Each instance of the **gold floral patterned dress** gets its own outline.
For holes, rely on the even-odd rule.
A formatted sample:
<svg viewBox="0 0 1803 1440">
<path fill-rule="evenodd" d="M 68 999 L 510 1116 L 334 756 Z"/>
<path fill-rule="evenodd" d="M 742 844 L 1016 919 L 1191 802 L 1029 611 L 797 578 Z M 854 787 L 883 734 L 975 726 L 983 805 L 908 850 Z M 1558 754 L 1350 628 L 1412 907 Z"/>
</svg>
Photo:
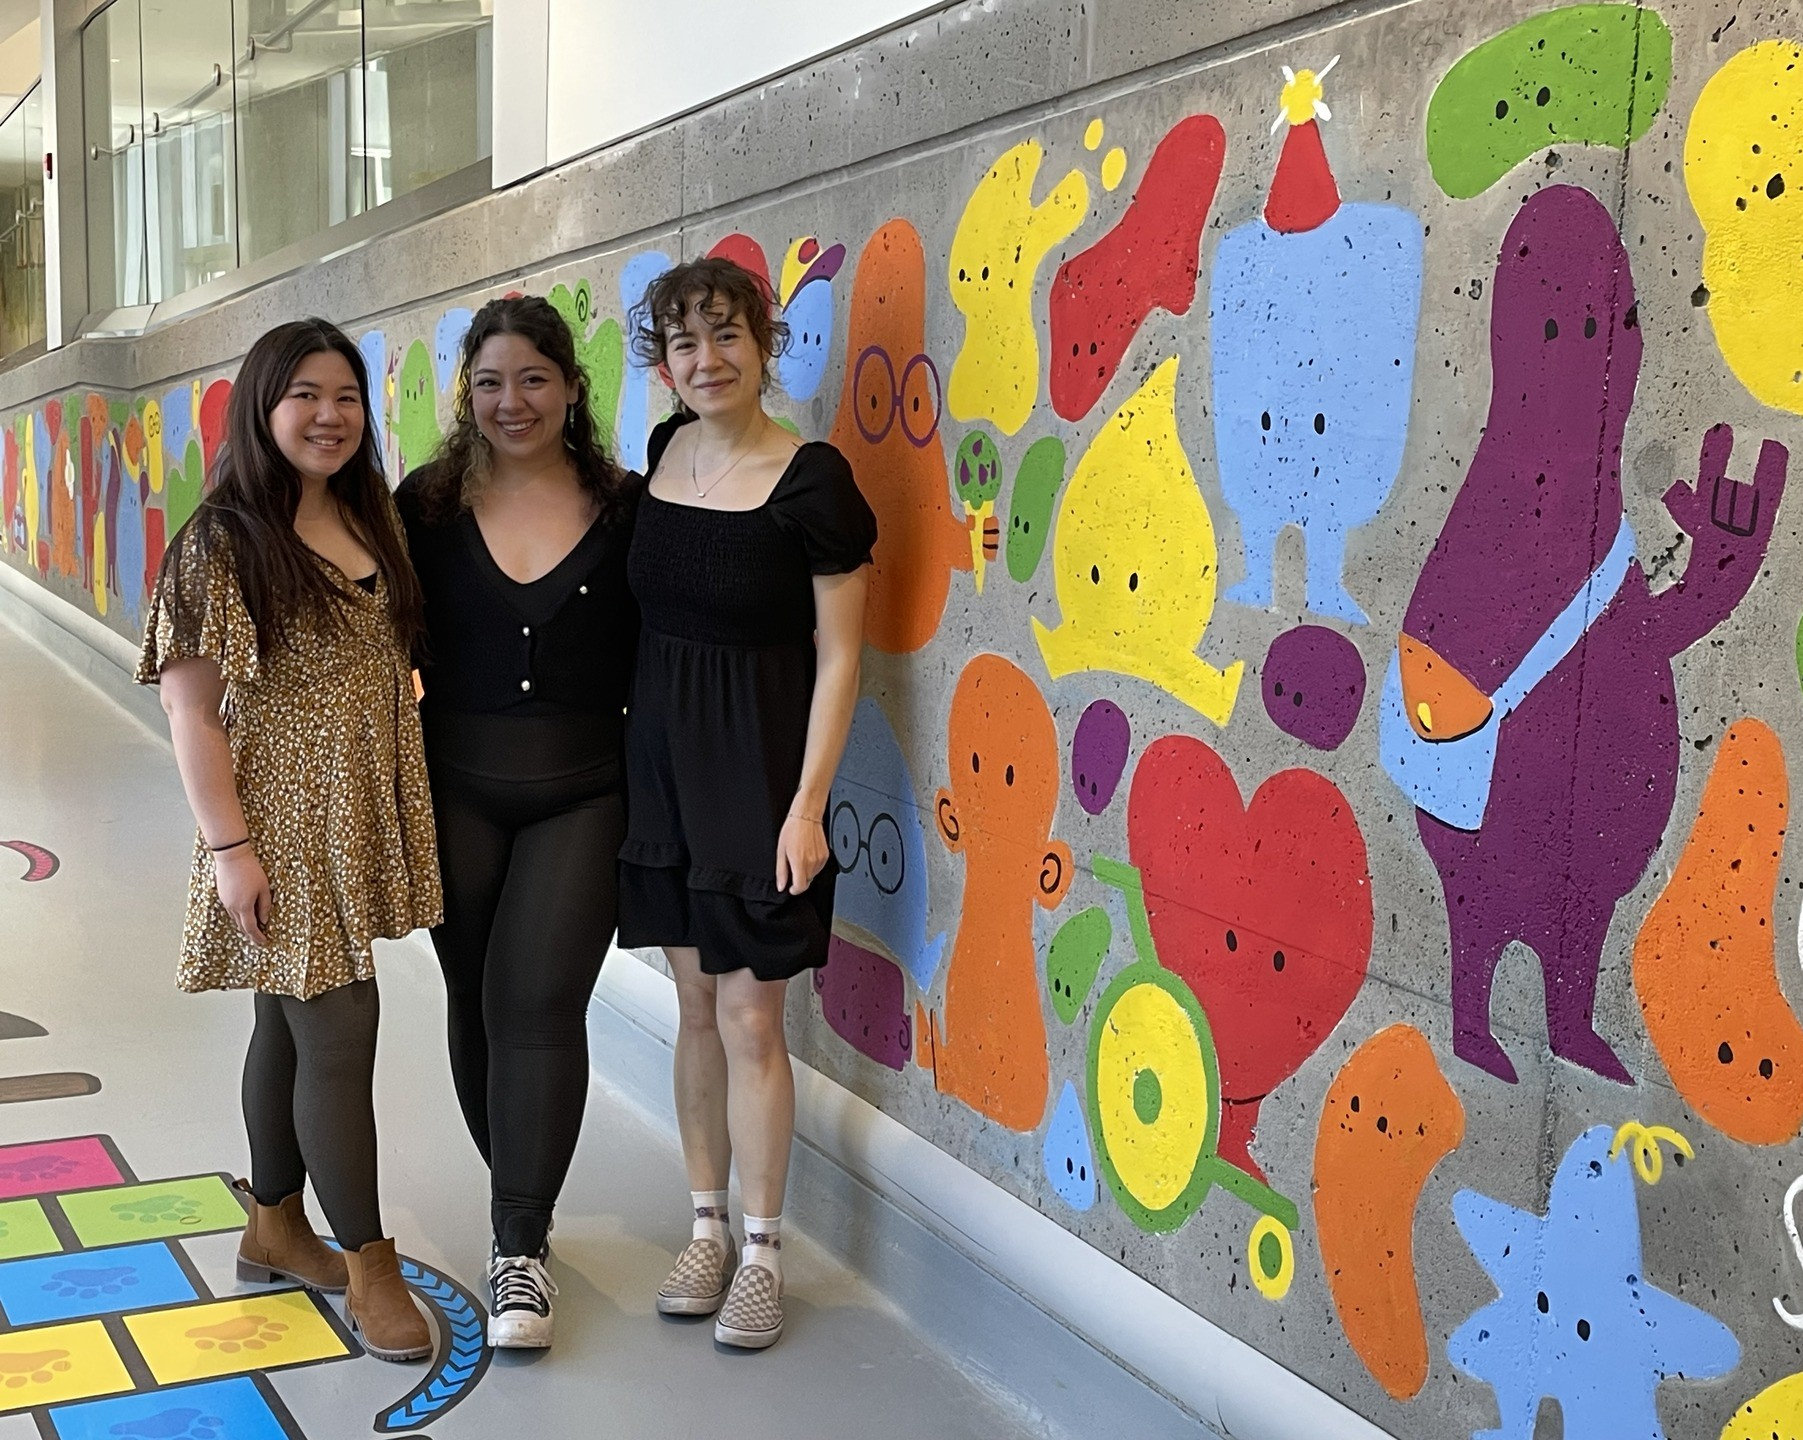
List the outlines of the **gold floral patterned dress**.
<svg viewBox="0 0 1803 1440">
<path fill-rule="evenodd" d="M 197 834 L 178 977 L 185 991 L 247 988 L 304 999 L 375 975 L 371 939 L 395 938 L 442 920 L 442 898 L 434 828 L 409 658 L 395 641 L 388 616 L 386 580 L 378 578 L 372 595 L 320 560 L 344 595 L 342 628 L 296 623 L 291 645 L 262 656 L 226 545 L 216 542 L 182 569 L 184 591 L 194 590 L 195 637 L 187 648 L 178 648 L 165 578 L 153 599 L 136 676 L 139 683 L 157 683 L 164 665 L 188 655 L 214 659 L 227 682 L 225 714 L 238 792 L 253 843 L 270 882 L 272 901 L 267 947 L 254 946 L 236 927 L 217 897 L 213 854 Z"/>
</svg>

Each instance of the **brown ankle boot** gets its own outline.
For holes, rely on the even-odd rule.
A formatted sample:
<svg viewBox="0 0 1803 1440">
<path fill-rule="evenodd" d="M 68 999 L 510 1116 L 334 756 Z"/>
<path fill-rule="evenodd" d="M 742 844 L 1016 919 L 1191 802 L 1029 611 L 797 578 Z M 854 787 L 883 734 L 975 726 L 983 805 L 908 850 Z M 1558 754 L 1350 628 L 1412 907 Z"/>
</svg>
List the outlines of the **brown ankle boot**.
<svg viewBox="0 0 1803 1440">
<path fill-rule="evenodd" d="M 267 1284 L 284 1278 L 318 1291 L 337 1294 L 347 1289 L 348 1273 L 344 1257 L 321 1240 L 312 1229 L 305 1214 L 303 1194 L 297 1191 L 273 1207 L 263 1205 L 250 1195 L 251 1208 L 238 1252 L 237 1277 L 244 1282 Z M 240 1179 L 234 1186 L 250 1196 L 248 1183 Z"/>
<path fill-rule="evenodd" d="M 382 1239 L 363 1246 L 360 1250 L 344 1252 L 349 1274 L 346 1309 L 353 1331 L 359 1333 L 365 1349 L 378 1358 L 395 1362 L 427 1358 L 432 1352 L 432 1335 L 426 1320 L 413 1301 L 412 1292 L 402 1279 L 393 1239 Z"/>
</svg>

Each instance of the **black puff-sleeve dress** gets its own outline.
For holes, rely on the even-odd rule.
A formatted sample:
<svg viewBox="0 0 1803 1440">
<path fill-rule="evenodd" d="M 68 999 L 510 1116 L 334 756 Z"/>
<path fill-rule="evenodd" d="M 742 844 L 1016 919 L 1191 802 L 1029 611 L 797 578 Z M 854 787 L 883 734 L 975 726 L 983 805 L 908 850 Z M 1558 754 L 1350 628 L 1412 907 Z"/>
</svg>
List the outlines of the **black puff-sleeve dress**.
<svg viewBox="0 0 1803 1440">
<path fill-rule="evenodd" d="M 877 524 L 843 456 L 828 443 L 802 444 L 763 506 L 747 511 L 721 511 L 643 496 L 628 560 L 628 579 L 641 610 L 642 626 L 626 733 L 629 829 L 621 852 L 619 941 L 624 946 L 698 946 L 703 970 L 714 975 L 748 967 L 761 980 L 781 980 L 826 963 L 836 867 L 831 859 L 806 892 L 796 897 L 776 890 L 776 844 L 800 782 L 816 668 L 812 576 L 848 573 L 870 562 Z M 674 417 L 655 428 L 647 448 L 650 474 L 683 420 Z"/>
</svg>

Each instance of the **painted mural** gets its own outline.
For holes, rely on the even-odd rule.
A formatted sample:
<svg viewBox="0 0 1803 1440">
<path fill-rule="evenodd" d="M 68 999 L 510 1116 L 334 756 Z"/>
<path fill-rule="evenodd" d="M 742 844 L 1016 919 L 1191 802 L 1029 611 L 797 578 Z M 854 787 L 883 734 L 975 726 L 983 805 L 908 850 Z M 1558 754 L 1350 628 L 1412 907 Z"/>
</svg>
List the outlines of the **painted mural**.
<svg viewBox="0 0 1803 1440">
<path fill-rule="evenodd" d="M 1748 11 L 1703 22 L 1692 6 L 1507 4 L 1400 8 L 843 178 L 814 193 L 514 282 L 550 296 L 575 333 L 594 417 L 633 466 L 669 397 L 626 346 L 629 309 L 675 254 L 727 253 L 763 273 L 793 336 L 768 393 L 785 424 L 843 449 L 879 518 L 864 691 L 828 809 L 840 902 L 830 964 L 791 997 L 797 1054 L 1398 1437 L 1803 1436 L 1803 1251 L 1794 1216 L 1803 1169 L 1803 870 L 1787 846 L 1789 766 L 1803 744 L 1801 541 L 1786 489 L 1803 413 L 1803 36 Z M 131 636 L 160 556 L 205 489 L 230 377 L 175 376 L 142 397 L 62 392 L 0 422 L 0 551 L 7 562 Z M 426 462 L 450 413 L 454 347 L 486 294 L 463 295 L 360 335 L 391 475 Z"/>
</svg>

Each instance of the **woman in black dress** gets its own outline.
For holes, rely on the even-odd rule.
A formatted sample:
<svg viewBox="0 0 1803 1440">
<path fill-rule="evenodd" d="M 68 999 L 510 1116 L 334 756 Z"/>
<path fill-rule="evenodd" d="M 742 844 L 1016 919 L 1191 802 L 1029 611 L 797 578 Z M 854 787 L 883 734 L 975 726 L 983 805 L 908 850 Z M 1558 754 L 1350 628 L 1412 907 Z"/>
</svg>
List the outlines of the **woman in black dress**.
<svg viewBox="0 0 1803 1440">
<path fill-rule="evenodd" d="M 633 317 L 634 352 L 672 385 L 683 411 L 657 427 L 649 441 L 649 476 L 627 565 L 643 621 L 626 742 L 631 817 L 620 868 L 621 944 L 665 948 L 681 1002 L 674 1074 L 678 1120 L 695 1209 L 693 1236 L 658 1295 L 664 1313 L 717 1314 L 716 1339 L 749 1349 L 770 1346 L 782 1333 L 780 1229 L 793 1129 L 794 1089 L 783 1023 L 787 980 L 826 961 L 834 884 L 823 812 L 858 696 L 866 582 L 876 524 L 842 455 L 827 443 L 800 444 L 765 414 L 760 398 L 770 362 L 787 337 L 763 284 L 732 261 L 711 258 L 677 266 L 653 283 Z M 744 1264 L 737 1266 L 725 1205 L 730 1166 L 736 1158 L 746 1212 Z"/>
<path fill-rule="evenodd" d="M 422 719 L 445 891 L 445 919 L 431 933 L 447 984 L 450 1056 L 460 1106 L 491 1175 L 491 1345 L 538 1349 L 551 1344 L 553 1284 L 546 1270 L 551 1213 L 573 1156 L 589 1084 L 586 1012 L 615 927 L 617 856 L 625 828 L 622 770 L 623 717 L 639 620 L 624 574 L 638 483 L 609 460 L 598 440 L 568 325 L 542 297 L 493 300 L 476 314 L 462 346 L 454 426 L 435 462 L 408 476 L 397 497 L 425 600 Z"/>
</svg>

